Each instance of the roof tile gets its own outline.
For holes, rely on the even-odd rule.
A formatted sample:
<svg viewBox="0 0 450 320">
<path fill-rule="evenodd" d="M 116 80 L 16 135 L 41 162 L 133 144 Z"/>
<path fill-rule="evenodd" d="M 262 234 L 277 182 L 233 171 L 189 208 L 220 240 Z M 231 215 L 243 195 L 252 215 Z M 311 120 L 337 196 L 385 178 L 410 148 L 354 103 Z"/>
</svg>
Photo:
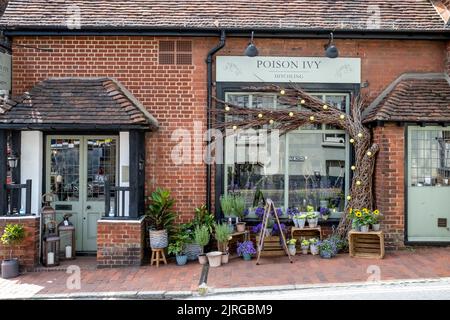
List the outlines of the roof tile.
<svg viewBox="0 0 450 320">
<path fill-rule="evenodd" d="M 244 0 L 150 0 L 132 0 L 128 1 L 108 0 L 10 0 L 0 25 L 9 28 L 59 28 L 66 29 L 70 26 L 71 16 L 79 10 L 82 29 L 108 28 L 172 28 L 183 29 L 187 28 L 198 29 L 287 29 L 306 30 L 310 29 L 355 30 L 415 30 L 430 31 L 449 30 L 429 0 L 317 0 L 313 1 L 301 0 L 280 1 L 276 0 L 255 0 L 251 2 Z M 372 25 L 379 18 L 379 25 Z"/>
</svg>

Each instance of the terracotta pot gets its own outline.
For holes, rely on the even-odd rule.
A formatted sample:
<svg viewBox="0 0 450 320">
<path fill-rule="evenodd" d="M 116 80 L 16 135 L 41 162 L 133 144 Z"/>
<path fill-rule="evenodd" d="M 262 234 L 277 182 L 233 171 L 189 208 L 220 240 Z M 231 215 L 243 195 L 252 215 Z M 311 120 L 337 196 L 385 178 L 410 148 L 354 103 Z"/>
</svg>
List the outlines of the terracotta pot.
<svg viewBox="0 0 450 320">
<path fill-rule="evenodd" d="M 236 224 L 237 232 L 245 232 L 246 223 L 244 222 L 240 222 Z"/>
<path fill-rule="evenodd" d="M 203 265 L 207 264 L 208 263 L 208 259 L 206 255 L 207 254 L 200 254 L 199 256 L 198 254 L 198 259 L 200 264 Z"/>
<path fill-rule="evenodd" d="M 229 261 L 229 253 L 222 253 L 221 262 L 223 264 L 227 264 Z"/>
<path fill-rule="evenodd" d="M 222 252 L 218 251 L 214 251 L 206 254 L 209 264 L 210 267 L 217 267 L 221 266 L 222 254 Z"/>
</svg>

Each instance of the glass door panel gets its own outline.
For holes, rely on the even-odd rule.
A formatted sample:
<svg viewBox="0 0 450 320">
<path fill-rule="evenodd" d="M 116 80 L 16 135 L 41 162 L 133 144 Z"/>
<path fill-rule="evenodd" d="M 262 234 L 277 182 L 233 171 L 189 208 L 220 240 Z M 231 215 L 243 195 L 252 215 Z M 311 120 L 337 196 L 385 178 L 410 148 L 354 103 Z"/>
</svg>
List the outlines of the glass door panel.
<svg viewBox="0 0 450 320">
<path fill-rule="evenodd" d="M 82 247 L 82 205 L 80 195 L 80 175 L 82 152 L 81 146 L 82 142 L 81 138 L 69 137 L 55 137 L 49 136 L 47 139 L 47 159 L 46 164 L 47 176 L 46 180 L 47 192 L 54 195 L 55 202 L 52 204 L 56 211 L 57 215 L 57 224 L 61 222 L 65 214 L 71 214 L 70 220 L 74 225 L 77 231 L 76 238 L 76 246 L 78 249 Z"/>
</svg>

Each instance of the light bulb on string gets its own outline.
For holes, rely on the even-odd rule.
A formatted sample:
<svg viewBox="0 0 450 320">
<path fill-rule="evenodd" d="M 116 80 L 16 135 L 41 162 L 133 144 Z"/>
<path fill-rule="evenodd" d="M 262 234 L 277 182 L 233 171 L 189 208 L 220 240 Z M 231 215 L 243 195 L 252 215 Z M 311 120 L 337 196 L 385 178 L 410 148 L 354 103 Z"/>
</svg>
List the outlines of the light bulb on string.
<svg viewBox="0 0 450 320">
<path fill-rule="evenodd" d="M 349 142 L 353 144 L 355 141 L 352 137 L 349 141 Z"/>
<path fill-rule="evenodd" d="M 356 166 L 352 165 L 354 166 L 351 166 L 351 170 L 354 170 L 352 171 L 356 170 Z"/>
<path fill-rule="evenodd" d="M 328 109 L 328 107 L 325 103 L 325 105 L 323 105 L 323 109 L 326 110 Z"/>
<path fill-rule="evenodd" d="M 310 116 L 309 120 L 310 118 L 310 121 L 314 121 L 315 119 L 315 117 L 314 116 Z"/>
<path fill-rule="evenodd" d="M 290 117 L 293 117 L 294 115 L 293 111 L 292 113 L 291 111 L 289 114 Z"/>
<path fill-rule="evenodd" d="M 258 116 L 258 118 L 262 118 L 263 116 L 263 114 L 259 113 Z"/>
<path fill-rule="evenodd" d="M 230 107 L 228 106 L 226 106 L 225 109 L 226 112 L 230 111 Z"/>
<path fill-rule="evenodd" d="M 280 92 L 281 95 L 284 95 L 285 94 L 285 90 L 283 88 Z"/>
<path fill-rule="evenodd" d="M 345 119 L 345 115 L 343 114 L 341 114 L 340 117 L 341 120 L 344 120 Z"/>
</svg>

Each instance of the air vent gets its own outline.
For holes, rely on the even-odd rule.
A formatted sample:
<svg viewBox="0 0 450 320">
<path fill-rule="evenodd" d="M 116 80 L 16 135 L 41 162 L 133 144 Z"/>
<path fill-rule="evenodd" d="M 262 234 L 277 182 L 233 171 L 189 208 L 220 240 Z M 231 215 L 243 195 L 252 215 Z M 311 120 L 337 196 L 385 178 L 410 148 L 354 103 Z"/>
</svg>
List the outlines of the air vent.
<svg viewBox="0 0 450 320">
<path fill-rule="evenodd" d="M 159 41 L 159 64 L 172 65 L 192 65 L 192 42 L 183 40 L 174 41 L 164 40 Z"/>
<path fill-rule="evenodd" d="M 446 228 L 447 226 L 447 219 L 445 218 L 438 218 L 438 223 L 437 221 L 438 227 L 442 227 Z"/>
</svg>

